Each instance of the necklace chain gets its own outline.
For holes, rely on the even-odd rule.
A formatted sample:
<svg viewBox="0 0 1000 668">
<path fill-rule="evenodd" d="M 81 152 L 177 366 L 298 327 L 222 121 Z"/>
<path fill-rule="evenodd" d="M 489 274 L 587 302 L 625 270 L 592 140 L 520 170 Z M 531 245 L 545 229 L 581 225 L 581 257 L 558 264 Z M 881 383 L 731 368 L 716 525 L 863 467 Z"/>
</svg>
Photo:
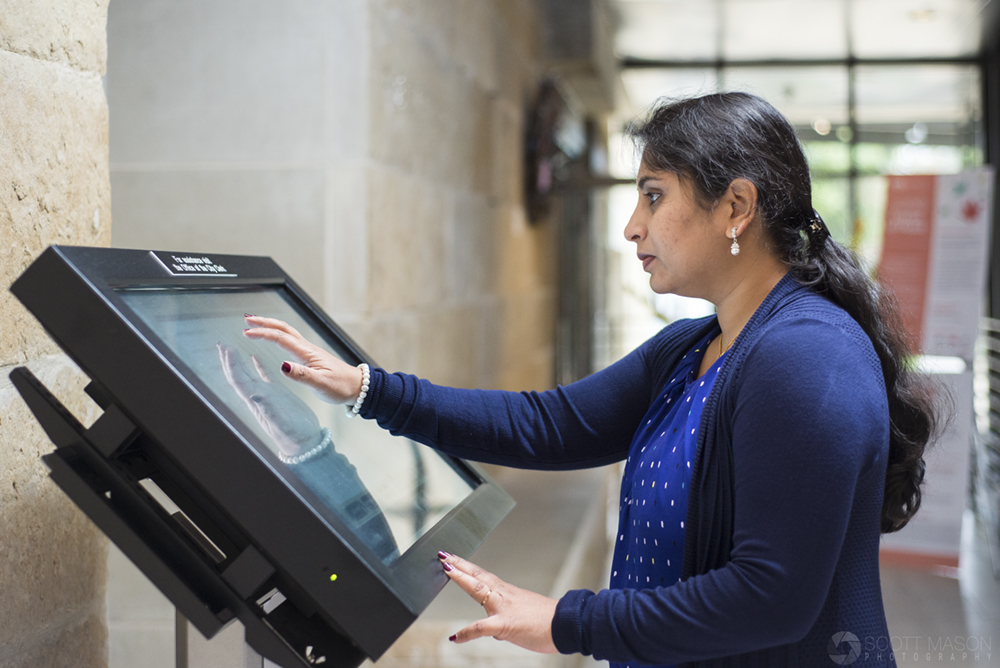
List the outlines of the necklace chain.
<svg viewBox="0 0 1000 668">
<path fill-rule="evenodd" d="M 721 357 L 733 344 L 735 341 L 735 337 L 723 350 L 723 336 L 720 331 L 719 340 L 719 353 L 717 358 Z"/>
</svg>

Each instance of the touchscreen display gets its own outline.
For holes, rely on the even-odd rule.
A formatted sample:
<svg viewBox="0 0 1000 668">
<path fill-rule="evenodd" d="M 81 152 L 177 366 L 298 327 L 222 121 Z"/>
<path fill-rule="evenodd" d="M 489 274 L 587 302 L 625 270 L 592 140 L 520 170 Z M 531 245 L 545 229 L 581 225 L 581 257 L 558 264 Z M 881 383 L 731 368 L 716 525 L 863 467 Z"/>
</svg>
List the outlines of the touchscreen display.
<svg viewBox="0 0 1000 668">
<path fill-rule="evenodd" d="M 433 450 L 408 439 L 393 436 L 372 421 L 347 417 L 343 406 L 326 403 L 305 386 L 287 379 L 280 371 L 282 361 L 294 358 L 271 342 L 244 338 L 244 312 L 285 320 L 312 342 L 343 358 L 336 344 L 321 334 L 290 300 L 284 289 L 225 289 L 205 290 L 161 289 L 120 289 L 119 296 L 195 375 L 277 456 L 279 473 L 296 489 L 308 488 L 320 502 L 320 515 L 334 514 L 387 565 L 472 492 L 473 483 Z"/>
</svg>

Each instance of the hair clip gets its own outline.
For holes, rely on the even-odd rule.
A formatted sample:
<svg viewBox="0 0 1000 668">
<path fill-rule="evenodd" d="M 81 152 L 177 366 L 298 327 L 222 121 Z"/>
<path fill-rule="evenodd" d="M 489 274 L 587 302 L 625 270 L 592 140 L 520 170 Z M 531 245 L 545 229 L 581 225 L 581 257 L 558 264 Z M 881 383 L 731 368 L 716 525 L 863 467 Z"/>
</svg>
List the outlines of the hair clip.
<svg viewBox="0 0 1000 668">
<path fill-rule="evenodd" d="M 821 216 L 814 209 L 814 215 L 807 222 L 805 230 L 810 242 L 810 247 L 816 249 L 822 248 L 825 243 L 826 239 L 830 237 L 830 232 Z"/>
</svg>

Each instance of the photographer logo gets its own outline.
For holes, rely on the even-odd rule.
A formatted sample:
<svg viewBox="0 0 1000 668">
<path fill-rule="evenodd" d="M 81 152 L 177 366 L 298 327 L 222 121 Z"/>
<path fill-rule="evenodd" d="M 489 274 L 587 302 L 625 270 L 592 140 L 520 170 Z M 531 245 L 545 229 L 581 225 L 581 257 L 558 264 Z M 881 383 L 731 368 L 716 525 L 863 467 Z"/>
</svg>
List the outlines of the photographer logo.
<svg viewBox="0 0 1000 668">
<path fill-rule="evenodd" d="M 858 637 L 849 631 L 842 631 L 834 634 L 828 643 L 827 649 L 831 660 L 838 665 L 849 665 L 853 663 L 858 659 L 861 649 L 861 643 Z"/>
</svg>

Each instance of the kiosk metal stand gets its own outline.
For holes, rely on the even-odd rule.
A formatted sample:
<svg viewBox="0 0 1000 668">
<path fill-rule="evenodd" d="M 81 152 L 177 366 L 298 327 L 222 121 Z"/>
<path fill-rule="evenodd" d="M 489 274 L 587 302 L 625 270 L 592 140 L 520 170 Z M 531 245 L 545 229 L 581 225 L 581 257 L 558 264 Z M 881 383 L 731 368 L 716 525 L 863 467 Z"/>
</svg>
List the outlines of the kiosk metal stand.
<svg viewBox="0 0 1000 668">
<path fill-rule="evenodd" d="M 178 610 L 176 614 L 176 668 L 277 668 L 276 664 L 265 659 L 248 645 L 244 639 L 242 624 L 233 624 L 218 633 L 210 640 L 206 640 L 188 621 Z"/>
</svg>

